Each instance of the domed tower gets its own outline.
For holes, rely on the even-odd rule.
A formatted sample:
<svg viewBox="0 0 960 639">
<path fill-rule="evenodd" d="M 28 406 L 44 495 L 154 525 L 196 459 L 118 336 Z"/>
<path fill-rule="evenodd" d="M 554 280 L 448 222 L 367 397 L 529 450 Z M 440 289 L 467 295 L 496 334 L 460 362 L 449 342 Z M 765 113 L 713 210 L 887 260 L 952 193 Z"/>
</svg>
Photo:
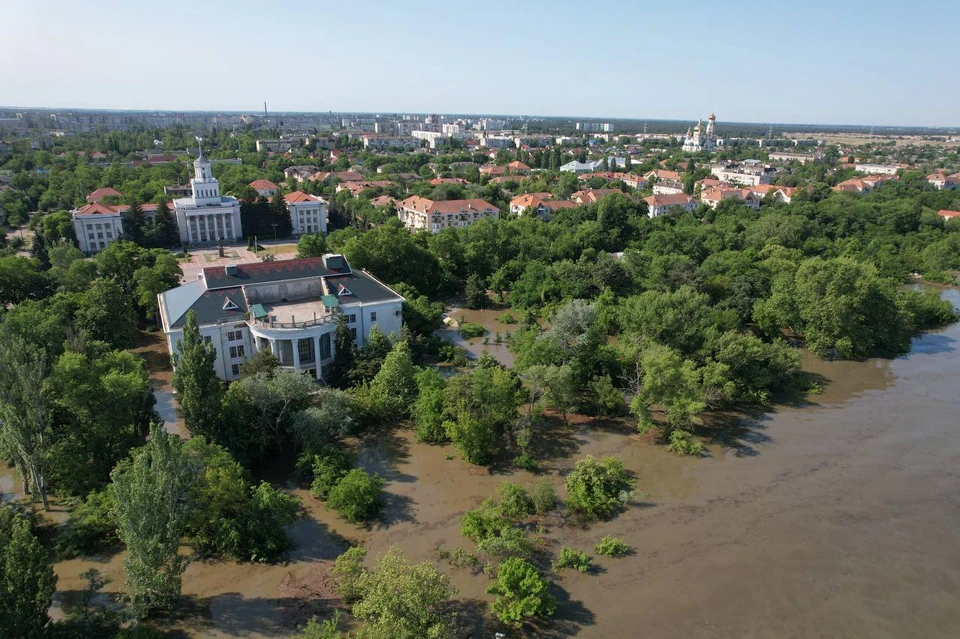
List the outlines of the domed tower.
<svg viewBox="0 0 960 639">
<path fill-rule="evenodd" d="M 712 111 L 708 120 L 706 131 L 706 137 L 712 137 L 716 135 L 715 128 L 716 116 Z"/>
<path fill-rule="evenodd" d="M 194 202 L 204 204 L 212 202 L 218 202 L 220 198 L 219 187 L 219 182 L 212 174 L 212 164 L 204 155 L 200 146 L 198 158 L 194 162 L 195 175 L 191 182 Z"/>
</svg>

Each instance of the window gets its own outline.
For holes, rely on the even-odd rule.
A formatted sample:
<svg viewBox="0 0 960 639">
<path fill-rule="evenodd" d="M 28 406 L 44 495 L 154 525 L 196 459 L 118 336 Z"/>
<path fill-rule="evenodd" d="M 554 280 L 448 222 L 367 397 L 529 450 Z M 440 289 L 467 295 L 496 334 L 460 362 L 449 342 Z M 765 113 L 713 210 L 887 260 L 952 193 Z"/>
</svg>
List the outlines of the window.
<svg viewBox="0 0 960 639">
<path fill-rule="evenodd" d="M 210 336 L 203 336 L 204 345 L 205 344 L 210 344 L 211 342 L 212 341 Z"/>
<path fill-rule="evenodd" d="M 350 331 L 351 331 L 351 335 L 354 340 L 357 338 L 357 329 L 355 328 L 351 328 Z"/>
<path fill-rule="evenodd" d="M 234 364 L 231 366 L 232 376 L 236 377 L 240 375 L 240 367 L 238 364 Z"/>
<path fill-rule="evenodd" d="M 240 341 L 243 339 L 243 335 L 242 331 L 239 330 L 235 331 L 230 331 L 227 333 L 228 341 Z"/>
<path fill-rule="evenodd" d="M 355 323 L 356 321 L 356 314 L 348 314 L 347 319 L 348 323 Z"/>
<path fill-rule="evenodd" d="M 232 359 L 243 358 L 244 356 L 244 345 L 238 346 L 230 346 L 230 356 Z"/>
<path fill-rule="evenodd" d="M 375 312 L 371 312 L 370 317 L 370 321 L 373 322 L 377 321 L 377 313 Z"/>
</svg>

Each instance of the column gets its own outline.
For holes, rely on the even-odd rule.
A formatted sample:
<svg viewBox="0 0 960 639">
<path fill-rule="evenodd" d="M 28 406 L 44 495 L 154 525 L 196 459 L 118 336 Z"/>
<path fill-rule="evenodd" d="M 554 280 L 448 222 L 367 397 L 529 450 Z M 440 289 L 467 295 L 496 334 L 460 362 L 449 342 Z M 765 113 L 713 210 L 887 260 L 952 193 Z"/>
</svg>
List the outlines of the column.
<svg viewBox="0 0 960 639">
<path fill-rule="evenodd" d="M 211 240 L 211 236 L 209 220 L 209 216 L 205 215 L 203 217 L 204 227 L 206 238 L 207 243 Z"/>
<path fill-rule="evenodd" d="M 185 216 L 184 220 L 185 220 L 187 239 L 188 243 L 194 243 L 193 236 L 193 231 L 192 226 L 193 218 Z"/>
<path fill-rule="evenodd" d="M 229 240 L 226 228 L 226 216 L 222 214 L 218 215 L 220 228 L 221 228 L 220 237 L 225 240 Z"/>
<path fill-rule="evenodd" d="M 300 370 L 299 347 L 299 339 L 294 338 L 289 341 L 291 341 L 293 357 L 293 365 L 295 370 L 299 372 Z"/>
</svg>

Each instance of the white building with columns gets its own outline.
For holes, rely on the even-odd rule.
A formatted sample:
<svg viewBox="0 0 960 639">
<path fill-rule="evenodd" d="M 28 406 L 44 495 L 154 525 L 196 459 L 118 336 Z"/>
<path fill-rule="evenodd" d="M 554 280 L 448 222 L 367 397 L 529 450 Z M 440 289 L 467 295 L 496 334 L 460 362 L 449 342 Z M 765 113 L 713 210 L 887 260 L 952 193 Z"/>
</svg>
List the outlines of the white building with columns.
<svg viewBox="0 0 960 639">
<path fill-rule="evenodd" d="M 215 372 L 221 378 L 228 381 L 240 378 L 240 366 L 260 350 L 268 349 L 278 358 L 282 370 L 303 372 L 322 380 L 327 373 L 335 352 L 335 335 L 340 318 L 344 318 L 358 346 L 365 345 L 374 326 L 386 335 L 399 334 L 402 326 L 403 297 L 365 271 L 354 271 L 343 255 L 327 254 L 322 257 L 239 264 L 204 268 L 195 280 L 158 295 L 161 321 L 171 355 L 177 352 L 188 312 L 195 312 L 201 336 L 216 347 Z"/>
<path fill-rule="evenodd" d="M 211 244 L 219 241 L 232 242 L 242 239 L 242 233 L 239 202 L 235 197 L 221 196 L 218 180 L 212 176 L 211 162 L 204 157 L 201 148 L 199 156 L 194 162 L 195 177 L 191 179 L 192 197 L 173 200 L 181 242 L 185 244 Z"/>
</svg>

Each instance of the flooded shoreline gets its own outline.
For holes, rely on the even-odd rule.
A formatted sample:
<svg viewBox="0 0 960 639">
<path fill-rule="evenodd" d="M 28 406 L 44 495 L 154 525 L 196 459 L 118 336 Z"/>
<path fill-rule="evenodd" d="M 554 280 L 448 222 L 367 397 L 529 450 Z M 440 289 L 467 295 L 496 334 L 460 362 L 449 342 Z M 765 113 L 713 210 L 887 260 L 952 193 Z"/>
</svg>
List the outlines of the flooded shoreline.
<svg viewBox="0 0 960 639">
<path fill-rule="evenodd" d="M 326 572 L 333 558 L 350 543 L 364 543 L 372 558 L 397 544 L 412 561 L 437 560 L 435 548 L 471 547 L 459 534 L 459 516 L 489 496 L 504 478 L 526 485 L 547 478 L 563 497 L 563 476 L 583 455 L 617 455 L 637 477 L 637 488 L 647 495 L 614 520 L 583 528 L 548 519 L 547 541 L 553 549 L 561 544 L 588 551 L 604 534 L 621 537 L 634 549 L 625 559 L 595 558 L 599 573 L 564 572 L 556 590 L 561 602 L 555 622 L 543 629 L 547 636 L 620 637 L 951 637 L 960 635 L 960 504 L 955 497 L 960 473 L 960 397 L 960 324 L 915 338 L 910 354 L 898 358 L 832 363 L 805 357 L 804 368 L 825 378 L 824 390 L 798 406 L 780 406 L 760 415 L 744 417 L 748 425 L 736 448 L 712 443 L 705 459 L 678 458 L 635 435 L 629 422 L 574 419 L 571 427 L 553 424 L 547 436 L 553 455 L 537 476 L 523 470 L 498 475 L 462 462 L 450 447 L 418 444 L 404 428 L 364 442 L 359 463 L 387 478 L 385 515 L 370 527 L 347 525 L 301 489 L 306 515 L 290 527 L 298 546 L 287 563 L 272 566 L 221 561 L 193 561 L 183 579 L 189 611 L 176 627 L 190 637 L 278 637 L 294 635 L 297 625 L 337 604 Z M 123 581 L 120 553 L 99 562 L 88 559 L 57 563 L 59 604 L 81 587 L 79 573 L 93 565 L 115 580 L 105 590 L 116 593 Z M 438 562 L 470 607 L 486 606 L 488 578 Z M 953 289 L 944 294 L 960 307 L 960 293 Z M 476 636 L 489 636 L 493 628 L 478 626 Z"/>
</svg>

